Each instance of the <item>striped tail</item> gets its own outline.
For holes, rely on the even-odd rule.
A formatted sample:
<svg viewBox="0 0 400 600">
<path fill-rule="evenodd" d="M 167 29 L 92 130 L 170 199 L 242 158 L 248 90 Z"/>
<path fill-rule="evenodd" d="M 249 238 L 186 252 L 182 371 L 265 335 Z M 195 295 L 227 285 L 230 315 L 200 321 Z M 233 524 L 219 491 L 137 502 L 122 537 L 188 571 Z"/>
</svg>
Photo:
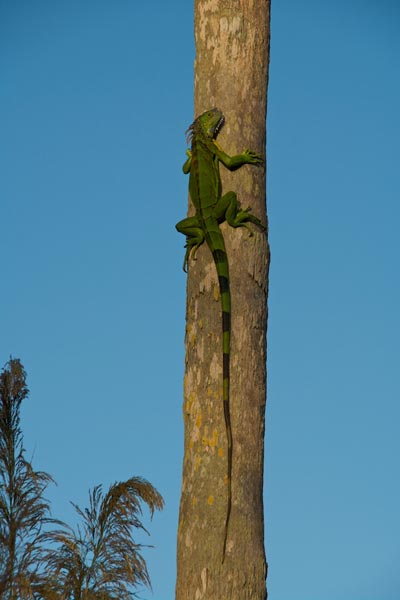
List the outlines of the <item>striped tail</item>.
<svg viewBox="0 0 400 600">
<path fill-rule="evenodd" d="M 230 415 L 230 347 L 231 325 L 231 301 L 229 281 L 229 274 L 228 261 L 222 235 L 219 231 L 221 238 L 217 247 L 212 250 L 218 276 L 221 300 L 222 316 L 223 367 L 223 398 L 224 414 L 227 442 L 227 508 L 223 548 L 222 562 L 224 562 L 225 556 L 228 532 L 232 501 L 232 488 L 231 484 L 232 468 L 232 451 L 233 445 Z"/>
</svg>

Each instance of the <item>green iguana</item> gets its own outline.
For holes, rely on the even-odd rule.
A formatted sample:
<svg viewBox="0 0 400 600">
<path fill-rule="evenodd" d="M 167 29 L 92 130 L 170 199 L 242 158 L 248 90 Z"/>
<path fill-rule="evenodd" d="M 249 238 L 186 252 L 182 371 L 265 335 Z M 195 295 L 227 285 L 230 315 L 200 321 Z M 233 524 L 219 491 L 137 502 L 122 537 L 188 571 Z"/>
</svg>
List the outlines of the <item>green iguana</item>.
<svg viewBox="0 0 400 600">
<path fill-rule="evenodd" d="M 260 166 L 264 162 L 261 156 L 247 149 L 240 154 L 233 156 L 226 155 L 216 142 L 216 138 L 224 124 L 224 116 L 220 110 L 215 108 L 205 112 L 198 117 L 187 130 L 187 142 L 191 141 L 191 150 L 187 150 L 187 159 L 183 166 L 183 173 L 190 173 L 189 186 L 189 193 L 196 212 L 195 216 L 188 217 L 177 223 L 176 229 L 186 236 L 186 252 L 184 260 L 184 271 L 187 271 L 190 254 L 194 260 L 198 248 L 205 240 L 213 256 L 218 276 L 222 310 L 223 392 L 223 402 L 227 441 L 227 475 L 228 495 L 222 561 L 225 557 L 229 522 L 231 509 L 232 435 L 230 419 L 230 348 L 231 326 L 231 301 L 229 280 L 228 261 L 223 237 L 219 225 L 225 221 L 232 227 L 247 227 L 253 236 L 249 223 L 250 222 L 265 230 L 260 220 L 249 212 L 250 208 L 241 209 L 235 192 L 231 191 L 221 196 L 222 187 L 219 171 L 219 162 L 232 171 L 246 164 Z"/>
</svg>

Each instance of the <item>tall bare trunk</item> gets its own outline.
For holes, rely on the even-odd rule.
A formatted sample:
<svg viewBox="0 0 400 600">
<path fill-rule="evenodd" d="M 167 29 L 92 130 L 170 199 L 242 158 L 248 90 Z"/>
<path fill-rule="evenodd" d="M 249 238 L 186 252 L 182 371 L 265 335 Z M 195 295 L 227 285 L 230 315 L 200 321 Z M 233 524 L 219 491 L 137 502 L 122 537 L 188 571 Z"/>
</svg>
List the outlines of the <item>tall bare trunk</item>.
<svg viewBox="0 0 400 600">
<path fill-rule="evenodd" d="M 264 427 L 266 389 L 266 337 L 269 252 L 265 235 L 257 230 L 251 238 L 246 228 L 232 229 L 224 223 L 221 227 L 225 239 L 230 269 L 232 305 L 231 382 L 231 415 L 233 439 L 232 506 L 228 535 L 226 558 L 222 563 L 222 553 L 227 504 L 227 450 L 222 398 L 222 365 L 221 312 L 218 283 L 212 255 L 204 244 L 190 266 L 187 288 L 186 364 L 184 394 L 185 450 L 178 536 L 178 570 L 176 600 L 264 600 L 266 596 L 266 577 L 267 567 L 264 548 L 263 487 Z M 195 115 L 216 106 L 225 114 L 226 124 L 218 140 L 224 151 L 232 155 L 248 147 L 257 152 L 264 153 L 266 137 L 266 102 L 268 77 L 270 0 L 195 0 L 195 27 L 196 49 L 195 76 Z M 253 213 L 266 222 L 265 170 L 247 166 L 233 173 L 222 170 L 223 190 L 235 190 L 243 207 L 251 205 Z"/>
</svg>

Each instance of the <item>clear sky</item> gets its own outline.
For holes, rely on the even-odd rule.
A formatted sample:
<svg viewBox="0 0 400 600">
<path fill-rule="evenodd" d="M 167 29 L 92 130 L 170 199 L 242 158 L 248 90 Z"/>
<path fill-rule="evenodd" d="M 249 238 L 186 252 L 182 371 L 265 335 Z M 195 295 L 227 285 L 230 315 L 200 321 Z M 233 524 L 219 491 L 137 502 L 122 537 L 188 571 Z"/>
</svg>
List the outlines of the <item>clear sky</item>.
<svg viewBox="0 0 400 600">
<path fill-rule="evenodd" d="M 193 119 L 193 6 L 186 0 L 140 2 L 136 0 L 0 0 L 0 166 L 1 238 L 0 363 L 19 356 L 27 371 L 31 393 L 22 410 L 25 445 L 35 467 L 52 473 L 59 485 L 49 490 L 54 516 L 71 521 L 74 516 L 68 500 L 85 505 L 88 487 L 140 475 L 151 481 L 165 497 L 166 507 L 149 525 L 153 548 L 145 552 L 154 589 L 143 594 L 146 599 L 170 600 L 174 598 L 176 537 L 183 447 L 182 386 L 184 359 L 185 276 L 181 269 L 184 239 L 175 232 L 174 224 L 186 214 L 188 181 L 180 172 L 186 149 L 184 131 Z M 270 600 L 398 600 L 400 596 L 400 478 L 399 253 L 400 3 L 395 0 L 273 0 L 268 126 L 268 204 L 271 250 L 265 500 Z"/>
</svg>

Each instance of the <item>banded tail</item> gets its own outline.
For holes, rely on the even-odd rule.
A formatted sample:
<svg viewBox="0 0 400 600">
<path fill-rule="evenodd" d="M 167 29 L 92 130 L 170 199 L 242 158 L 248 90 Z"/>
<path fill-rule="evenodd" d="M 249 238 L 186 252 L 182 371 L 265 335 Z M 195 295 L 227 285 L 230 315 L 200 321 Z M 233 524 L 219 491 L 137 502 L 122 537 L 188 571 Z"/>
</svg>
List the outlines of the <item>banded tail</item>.
<svg viewBox="0 0 400 600">
<path fill-rule="evenodd" d="M 231 484 L 232 476 L 232 454 L 233 444 L 230 415 L 230 348 L 231 326 L 231 301 L 229 279 L 229 272 L 228 261 L 222 234 L 220 233 L 219 247 L 212 250 L 218 276 L 219 286 L 221 299 L 222 317 L 222 334 L 223 356 L 223 398 L 224 414 L 227 442 L 227 507 L 223 548 L 222 561 L 224 563 L 232 501 L 232 488 Z"/>
</svg>

